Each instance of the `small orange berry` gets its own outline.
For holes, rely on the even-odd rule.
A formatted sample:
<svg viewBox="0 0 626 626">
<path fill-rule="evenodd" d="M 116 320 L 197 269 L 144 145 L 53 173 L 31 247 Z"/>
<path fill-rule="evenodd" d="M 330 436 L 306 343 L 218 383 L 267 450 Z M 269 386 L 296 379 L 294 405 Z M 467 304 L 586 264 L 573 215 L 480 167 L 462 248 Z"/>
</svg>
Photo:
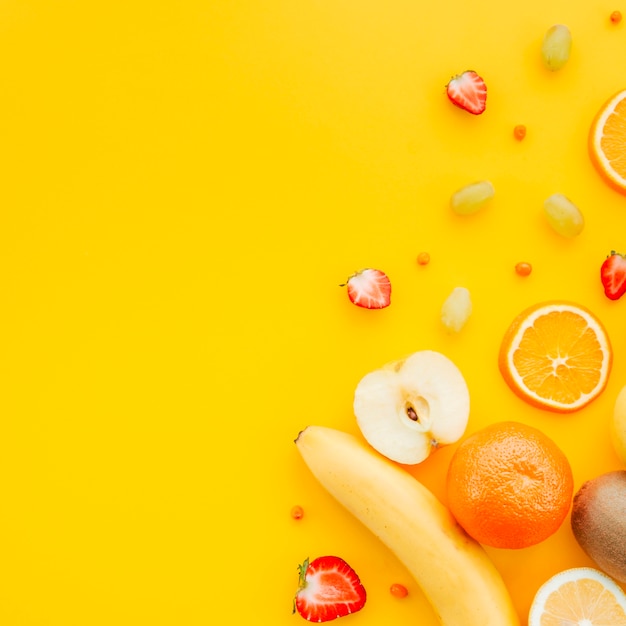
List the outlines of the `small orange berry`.
<svg viewBox="0 0 626 626">
<path fill-rule="evenodd" d="M 403 585 L 399 583 L 395 583 L 390 586 L 390 591 L 391 595 L 397 598 L 405 598 L 408 594 L 408 589 Z"/>
<path fill-rule="evenodd" d="M 300 520 L 303 516 L 304 512 L 303 508 L 299 505 L 295 505 L 291 510 L 291 517 L 296 520 Z"/>
<path fill-rule="evenodd" d="M 522 124 L 519 124 L 514 127 L 513 133 L 515 138 L 519 141 L 523 140 L 525 138 L 526 134 L 526 126 Z"/>
<path fill-rule="evenodd" d="M 529 276 L 532 271 L 532 267 L 530 263 L 524 262 L 518 262 L 515 267 L 515 272 L 520 276 Z"/>
<path fill-rule="evenodd" d="M 430 256 L 428 252 L 420 252 L 417 257 L 417 263 L 420 265 L 427 265 L 430 261 Z"/>
<path fill-rule="evenodd" d="M 614 24 L 616 24 L 620 23 L 622 19 L 622 15 L 620 11 L 616 10 L 611 13 L 610 17 L 610 21 Z"/>
</svg>

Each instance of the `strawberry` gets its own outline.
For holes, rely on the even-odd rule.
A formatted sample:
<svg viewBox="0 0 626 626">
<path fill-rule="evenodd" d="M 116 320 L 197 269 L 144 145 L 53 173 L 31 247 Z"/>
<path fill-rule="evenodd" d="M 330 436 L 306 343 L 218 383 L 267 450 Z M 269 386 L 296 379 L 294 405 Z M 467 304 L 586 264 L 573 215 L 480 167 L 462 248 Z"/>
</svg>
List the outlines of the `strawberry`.
<svg viewBox="0 0 626 626">
<path fill-rule="evenodd" d="M 366 592 L 357 574 L 343 559 L 335 556 L 323 556 L 315 559 L 311 562 L 307 559 L 298 567 L 299 575 L 299 586 L 294 601 L 293 613 L 297 612 L 305 619 L 315 622 L 324 622 L 359 611 L 364 605 L 366 601 Z"/>
<path fill-rule="evenodd" d="M 380 309 L 389 306 L 391 293 L 391 284 L 387 275 L 380 270 L 368 268 L 359 271 L 348 278 L 347 282 L 339 286 L 347 286 L 348 297 L 352 303 L 358 306 L 369 309 Z"/>
<path fill-rule="evenodd" d="M 601 281 L 604 287 L 605 295 L 612 300 L 618 300 L 626 291 L 626 256 L 611 250 L 611 254 L 606 258 L 601 267 Z"/>
<path fill-rule="evenodd" d="M 484 81 L 475 71 L 467 70 L 461 74 L 453 77 L 446 86 L 447 96 L 453 104 L 475 115 L 481 114 L 486 109 L 486 103 L 487 89 Z"/>
</svg>

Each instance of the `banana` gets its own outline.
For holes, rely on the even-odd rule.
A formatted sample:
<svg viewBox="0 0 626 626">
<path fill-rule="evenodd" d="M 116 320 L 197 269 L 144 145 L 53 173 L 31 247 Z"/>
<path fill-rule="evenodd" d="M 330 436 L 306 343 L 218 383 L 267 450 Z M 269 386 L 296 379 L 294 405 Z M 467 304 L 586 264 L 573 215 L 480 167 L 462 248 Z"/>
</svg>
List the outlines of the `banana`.
<svg viewBox="0 0 626 626">
<path fill-rule="evenodd" d="M 370 530 L 398 557 L 415 579 L 429 601 L 443 626 L 519 626 L 520 622 L 508 591 L 498 571 L 482 546 L 466 534 L 445 506 L 422 484 L 402 468 L 380 455 L 355 436 L 332 428 L 310 425 L 299 433 L 295 443 L 305 463 L 323 487 Z"/>
</svg>

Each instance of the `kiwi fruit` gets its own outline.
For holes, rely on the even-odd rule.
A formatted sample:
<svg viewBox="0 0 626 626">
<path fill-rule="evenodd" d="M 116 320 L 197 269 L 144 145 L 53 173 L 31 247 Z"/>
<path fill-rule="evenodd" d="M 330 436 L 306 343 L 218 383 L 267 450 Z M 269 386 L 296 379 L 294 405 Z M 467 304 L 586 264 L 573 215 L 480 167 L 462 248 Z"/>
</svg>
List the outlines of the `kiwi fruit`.
<svg viewBox="0 0 626 626">
<path fill-rule="evenodd" d="M 618 470 L 602 474 L 584 483 L 574 496 L 571 515 L 571 525 L 574 536 L 585 553 L 608 575 L 621 582 L 626 582 L 626 470 Z"/>
</svg>

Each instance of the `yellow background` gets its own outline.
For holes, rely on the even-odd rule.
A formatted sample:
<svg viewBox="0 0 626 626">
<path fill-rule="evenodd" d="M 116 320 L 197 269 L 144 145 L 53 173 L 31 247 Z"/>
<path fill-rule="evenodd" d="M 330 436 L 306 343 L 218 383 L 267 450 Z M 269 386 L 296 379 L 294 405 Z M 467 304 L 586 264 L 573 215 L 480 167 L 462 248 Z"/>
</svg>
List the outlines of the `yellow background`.
<svg viewBox="0 0 626 626">
<path fill-rule="evenodd" d="M 366 608 L 345 620 L 356 626 L 435 624 L 433 613 L 398 561 L 320 489 L 300 460 L 292 440 L 312 422 L 358 433 L 351 407 L 355 384 L 369 370 L 419 349 L 441 350 L 457 364 L 467 378 L 472 404 L 468 433 L 496 420 L 515 419 L 538 427 L 555 439 L 571 460 L 577 488 L 585 479 L 621 466 L 608 440 L 608 422 L 616 395 L 626 380 L 626 301 L 606 300 L 599 281 L 599 266 L 612 249 L 626 251 L 626 199 L 607 187 L 590 165 L 585 142 L 593 114 L 610 95 L 625 87 L 626 25 L 610 25 L 610 11 L 626 8 L 605 0 L 520 3 L 406 0 L 133 1 L 3 0 L 0 4 L 0 368 L 0 624 L 8 626 L 195 625 L 294 625 L 301 619 L 291 615 L 298 565 L 304 558 L 337 553 L 356 568 L 369 592 Z M 614 371 L 604 394 L 587 409 L 559 417 L 527 406 L 507 389 L 495 365 L 500 338 L 513 317 L 525 306 L 550 298 L 565 298 L 589 306 L 607 326 L 615 351 Z M 574 541 L 567 520 L 558 533 L 534 549 L 490 552 L 509 586 L 523 623 L 536 588 L 550 575 L 566 567 L 590 564 Z M 365 311 L 351 305 L 339 284 L 362 266 L 384 269 L 393 283 L 393 303 L 384 311 Z M 487 111 L 475 118 L 448 103 L 444 88 L 451 76 L 466 69 L 478 70 L 488 85 Z M 542 216 L 542 201 L 555 191 L 569 196 L 585 213 L 585 231 L 575 240 L 559 239 Z M 462 219 L 451 214 L 447 201 L 456 188 L 482 178 L 493 181 L 497 197 L 482 213 Z M 538 54 L 545 29 L 557 22 L 569 25 L 574 41 L 570 62 L 559 73 L 548 73 Z M 440 305 L 454 286 L 468 287 L 475 311 L 461 334 L 448 336 L 439 323 Z M 411 471 L 442 498 L 450 446 Z M 407 584 L 411 595 L 399 602 L 387 590 L 393 581 Z M 532 276 L 520 279 L 512 269 L 519 260 L 533 263 Z M 520 143 L 511 136 L 515 124 L 526 124 L 528 136 Z M 432 263 L 422 268 L 414 262 L 419 251 L 429 251 Z M 305 517 L 297 523 L 289 515 L 293 504 L 304 506 Z"/>
</svg>

